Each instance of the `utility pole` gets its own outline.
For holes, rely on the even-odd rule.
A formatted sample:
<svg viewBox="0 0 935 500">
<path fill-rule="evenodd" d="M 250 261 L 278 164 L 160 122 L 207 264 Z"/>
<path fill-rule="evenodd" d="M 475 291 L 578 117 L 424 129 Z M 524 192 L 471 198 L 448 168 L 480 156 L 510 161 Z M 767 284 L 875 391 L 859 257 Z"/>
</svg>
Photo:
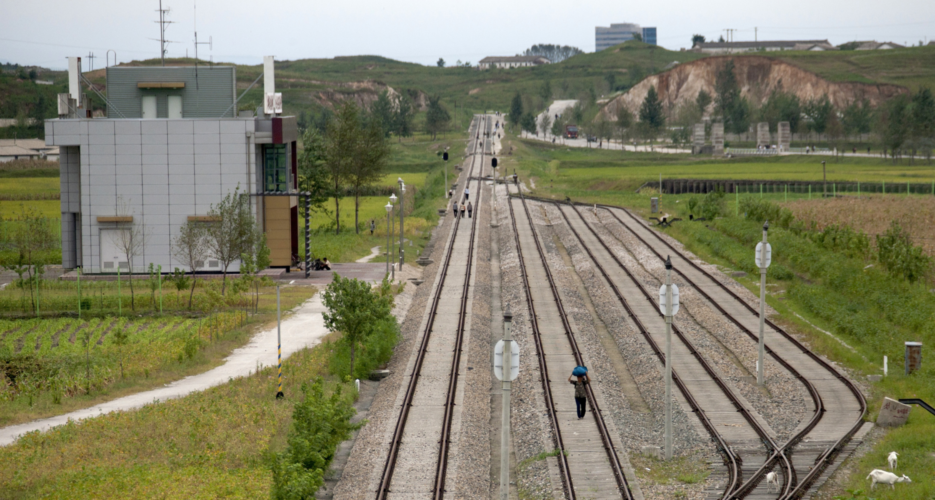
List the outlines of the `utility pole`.
<svg viewBox="0 0 935 500">
<path fill-rule="evenodd" d="M 93 60 L 95 57 L 92 52 L 89 51 L 88 57 L 89 63 L 89 67 L 88 72 L 93 71 Z"/>
<path fill-rule="evenodd" d="M 759 41 L 758 40 L 758 29 L 759 28 L 755 27 L 755 42 Z"/>
<path fill-rule="evenodd" d="M 755 263 L 760 269 L 760 306 L 758 351 L 757 374 L 757 383 L 761 386 L 765 385 L 764 374 L 765 336 L 764 330 L 765 316 L 766 273 L 771 260 L 771 248 L 767 240 L 767 233 L 769 225 L 767 220 L 763 226 L 763 235 L 762 242 L 758 243 L 755 250 Z"/>
<path fill-rule="evenodd" d="M 668 255 L 665 263 L 666 273 L 666 282 L 659 290 L 660 300 L 660 308 L 665 317 L 666 329 L 665 370 L 665 460 L 671 460 L 673 456 L 672 445 L 672 397 L 671 393 L 672 377 L 671 338 L 672 317 L 678 310 L 678 286 L 671 284 L 671 273 L 672 265 L 671 260 Z"/>
</svg>

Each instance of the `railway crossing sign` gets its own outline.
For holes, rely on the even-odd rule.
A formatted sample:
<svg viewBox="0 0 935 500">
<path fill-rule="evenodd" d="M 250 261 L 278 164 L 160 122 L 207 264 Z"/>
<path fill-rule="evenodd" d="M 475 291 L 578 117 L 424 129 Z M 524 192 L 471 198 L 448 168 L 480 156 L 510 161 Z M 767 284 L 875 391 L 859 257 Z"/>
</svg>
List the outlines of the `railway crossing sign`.
<svg viewBox="0 0 935 500">
<path fill-rule="evenodd" d="M 495 346 L 494 359 L 494 369 L 495 375 L 498 380 L 503 381 L 503 359 L 504 341 L 500 339 Z M 512 381 L 517 378 L 519 370 L 519 358 L 520 352 L 518 343 L 515 341 L 511 341 L 511 347 L 512 355 L 510 361 L 510 377 L 508 381 Z"/>
<path fill-rule="evenodd" d="M 762 250 L 764 243 L 759 241 L 756 246 L 755 253 L 755 265 L 759 268 L 768 268 L 771 262 L 771 246 L 769 243 L 765 243 L 766 247 L 765 254 L 765 263 L 761 263 L 761 256 Z"/>
<path fill-rule="evenodd" d="M 672 299 L 673 297 L 672 313 L 673 317 L 678 311 L 679 307 L 679 293 L 677 285 L 672 284 Z M 659 302 L 660 310 L 663 315 L 666 315 L 666 285 L 662 285 L 659 290 Z"/>
</svg>

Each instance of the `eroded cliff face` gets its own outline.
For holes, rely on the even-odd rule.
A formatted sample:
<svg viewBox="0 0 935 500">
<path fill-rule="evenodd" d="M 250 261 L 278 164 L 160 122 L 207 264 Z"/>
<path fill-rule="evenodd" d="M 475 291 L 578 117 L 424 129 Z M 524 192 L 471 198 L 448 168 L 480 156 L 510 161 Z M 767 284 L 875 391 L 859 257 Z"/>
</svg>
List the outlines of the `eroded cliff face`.
<svg viewBox="0 0 935 500">
<path fill-rule="evenodd" d="M 735 66 L 734 71 L 743 96 L 758 106 L 766 102 L 771 92 L 781 84 L 785 91 L 794 93 L 803 102 L 827 94 L 833 105 L 841 109 L 854 101 L 866 98 L 875 106 L 891 97 L 909 91 L 903 87 L 889 84 L 874 84 L 831 82 L 815 74 L 783 61 L 761 56 L 738 56 L 710 57 L 679 65 L 668 71 L 648 77 L 624 94 L 607 103 L 598 116 L 611 120 L 616 119 L 618 109 L 624 105 L 635 117 L 651 85 L 655 86 L 661 101 L 666 109 L 674 110 L 684 103 L 693 102 L 700 91 L 705 90 L 714 99 L 716 74 L 732 58 Z M 712 110 L 713 104 L 707 108 L 707 115 Z"/>
</svg>

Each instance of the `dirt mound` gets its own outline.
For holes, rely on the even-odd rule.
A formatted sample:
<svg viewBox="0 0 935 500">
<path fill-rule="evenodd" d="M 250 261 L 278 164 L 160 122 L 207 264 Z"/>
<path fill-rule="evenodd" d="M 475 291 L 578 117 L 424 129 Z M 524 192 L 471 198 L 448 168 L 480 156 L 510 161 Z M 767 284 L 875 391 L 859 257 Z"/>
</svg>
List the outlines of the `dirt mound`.
<svg viewBox="0 0 935 500">
<path fill-rule="evenodd" d="M 764 104 L 773 90 L 781 84 L 785 91 L 794 93 L 803 102 L 827 94 L 833 105 L 841 109 L 856 100 L 867 98 L 873 106 L 896 95 L 907 92 L 906 88 L 889 84 L 870 84 L 846 82 L 831 82 L 813 73 L 783 61 L 763 56 L 721 56 L 705 58 L 679 65 L 665 72 L 648 77 L 628 91 L 607 104 L 599 115 L 611 120 L 616 119 L 618 109 L 623 105 L 636 115 L 650 87 L 655 86 L 661 100 L 667 109 L 674 109 L 686 102 L 694 102 L 699 92 L 704 89 L 711 97 L 715 96 L 715 82 L 717 73 L 730 58 L 734 60 L 735 74 L 743 96 L 758 106 Z"/>
<path fill-rule="evenodd" d="M 380 82 L 368 80 L 359 82 L 324 82 L 318 81 L 312 82 L 321 85 L 326 85 L 333 88 L 312 92 L 312 98 L 323 106 L 333 109 L 338 105 L 348 100 L 353 100 L 359 107 L 368 108 L 385 89 L 388 93 L 390 98 L 395 99 L 400 92 Z M 420 90 L 405 89 L 407 94 L 412 103 L 413 108 L 420 110 L 427 109 L 428 100 L 426 94 Z"/>
</svg>

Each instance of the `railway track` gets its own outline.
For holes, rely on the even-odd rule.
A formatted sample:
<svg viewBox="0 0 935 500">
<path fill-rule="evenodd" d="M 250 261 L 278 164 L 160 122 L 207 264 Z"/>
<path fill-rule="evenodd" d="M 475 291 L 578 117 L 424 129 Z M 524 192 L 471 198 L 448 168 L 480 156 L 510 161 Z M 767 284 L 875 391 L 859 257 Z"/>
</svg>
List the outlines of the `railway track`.
<svg viewBox="0 0 935 500">
<path fill-rule="evenodd" d="M 673 324 L 673 332 L 676 337 L 672 352 L 673 364 L 680 368 L 673 371 L 673 381 L 692 410 L 715 442 L 728 470 L 727 479 L 721 498 L 744 498 L 750 491 L 743 491 L 743 459 L 752 464 L 763 463 L 770 454 L 777 456 L 782 477 L 794 477 L 794 470 L 789 462 L 767 430 L 752 414 L 680 330 Z M 663 341 L 664 319 L 655 304 L 655 299 L 631 273 L 576 209 L 557 204 L 563 219 L 637 328 L 664 365 L 665 357 L 658 344 Z M 572 222 L 573 217 L 578 226 L 583 225 L 590 231 L 582 236 Z M 630 302 L 626 297 L 642 296 L 645 300 Z M 625 273 L 626 277 L 611 271 L 614 265 Z M 784 492 L 791 490 L 791 481 L 784 481 Z M 717 426 L 729 427 L 725 432 L 719 431 Z M 702 394 L 704 399 L 700 401 L 694 394 Z M 758 491 L 757 497 L 764 492 Z"/>
<path fill-rule="evenodd" d="M 747 495 L 766 472 L 773 462 L 780 459 L 783 454 L 793 457 L 794 468 L 789 478 L 785 478 L 781 499 L 801 499 L 861 427 L 866 410 L 866 401 L 857 387 L 831 365 L 812 352 L 800 342 L 767 318 L 765 322 L 765 334 L 767 338 L 767 353 L 805 385 L 813 401 L 813 416 L 756 471 L 738 491 L 738 495 Z M 753 341 L 757 341 L 759 314 L 752 306 L 645 225 L 628 210 L 617 207 L 598 205 L 662 260 L 664 252 L 673 258 L 674 267 L 684 280 Z"/>
<path fill-rule="evenodd" d="M 444 497 L 453 421 L 455 417 L 462 349 L 467 321 L 474 253 L 475 238 L 481 203 L 480 183 L 472 180 L 475 169 L 483 173 L 484 151 L 489 149 L 488 141 L 479 139 L 469 145 L 471 166 L 464 176 L 466 184 L 475 195 L 472 201 L 475 207 L 474 218 L 468 219 L 456 218 L 451 232 L 438 283 L 431 300 L 427 320 L 393 433 L 376 497 L 378 500 L 396 496 L 440 499 Z M 489 116 L 478 117 L 471 129 L 475 133 L 489 124 Z M 426 473 L 427 450 L 435 461 L 434 473 Z M 420 413 L 418 420 L 409 421 L 411 408 L 417 408 Z M 455 308 L 449 306 L 454 297 L 460 298 Z M 443 403 L 439 405 L 438 400 L 441 393 L 445 394 Z M 461 221 L 470 221 L 462 227 Z"/>
<path fill-rule="evenodd" d="M 613 442 L 613 433 L 605 420 L 592 387 L 586 385 L 588 402 L 591 410 L 583 420 L 577 419 L 574 412 L 556 410 L 553 388 L 563 401 L 571 401 L 574 390 L 560 378 L 576 366 L 585 364 L 561 300 L 560 294 L 550 271 L 533 222 L 524 200 L 509 199 L 508 204 L 523 283 L 548 416 L 552 426 L 555 445 L 561 452 L 557 458 L 565 492 L 569 499 L 577 499 L 580 491 L 586 492 L 581 498 L 634 498 Z M 523 252 L 523 247 L 535 246 L 536 251 L 528 265 Z M 551 385 L 550 372 L 560 374 L 555 387 Z M 518 201 L 524 209 L 518 214 L 513 205 Z M 596 448 L 595 443 L 600 443 L 601 450 Z M 519 224 L 520 218 L 528 224 Z"/>
</svg>

